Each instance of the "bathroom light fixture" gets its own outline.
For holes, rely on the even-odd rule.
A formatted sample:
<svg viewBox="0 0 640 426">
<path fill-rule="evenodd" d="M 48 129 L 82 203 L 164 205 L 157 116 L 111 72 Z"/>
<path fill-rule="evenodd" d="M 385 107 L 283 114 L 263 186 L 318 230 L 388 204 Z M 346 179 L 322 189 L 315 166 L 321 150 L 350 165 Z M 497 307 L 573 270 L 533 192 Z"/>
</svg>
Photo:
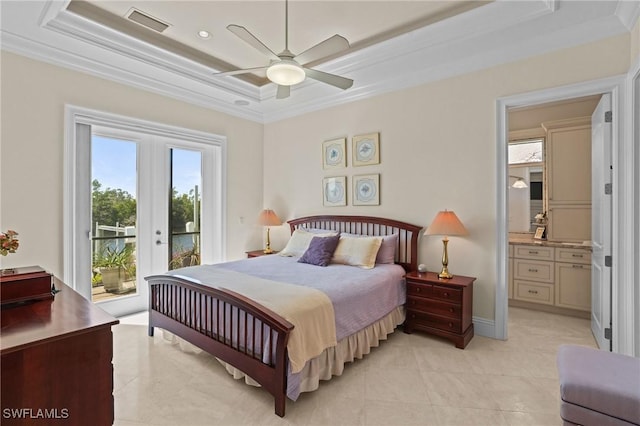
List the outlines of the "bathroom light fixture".
<svg viewBox="0 0 640 426">
<path fill-rule="evenodd" d="M 522 177 L 514 176 L 510 175 L 509 177 L 517 180 L 511 185 L 512 188 L 521 189 L 528 188 L 528 186 Z"/>
</svg>

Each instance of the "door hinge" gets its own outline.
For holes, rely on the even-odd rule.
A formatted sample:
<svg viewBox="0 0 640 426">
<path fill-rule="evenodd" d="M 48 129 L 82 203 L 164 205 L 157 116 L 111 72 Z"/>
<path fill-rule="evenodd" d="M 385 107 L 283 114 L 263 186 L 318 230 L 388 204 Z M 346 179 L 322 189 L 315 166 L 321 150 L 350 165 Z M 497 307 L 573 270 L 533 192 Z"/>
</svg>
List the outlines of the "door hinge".
<svg viewBox="0 0 640 426">
<path fill-rule="evenodd" d="M 612 193 L 612 183 L 605 183 L 604 188 L 604 194 L 607 195 L 611 195 Z"/>
<path fill-rule="evenodd" d="M 612 340 L 612 329 L 611 327 L 609 328 L 605 328 L 604 331 L 604 338 L 608 340 Z"/>
<path fill-rule="evenodd" d="M 610 255 L 606 255 L 604 258 L 604 263 L 605 267 L 612 267 L 612 256 Z"/>
<path fill-rule="evenodd" d="M 611 123 L 612 121 L 612 111 L 606 111 L 604 115 L 604 121 L 607 123 Z"/>
</svg>

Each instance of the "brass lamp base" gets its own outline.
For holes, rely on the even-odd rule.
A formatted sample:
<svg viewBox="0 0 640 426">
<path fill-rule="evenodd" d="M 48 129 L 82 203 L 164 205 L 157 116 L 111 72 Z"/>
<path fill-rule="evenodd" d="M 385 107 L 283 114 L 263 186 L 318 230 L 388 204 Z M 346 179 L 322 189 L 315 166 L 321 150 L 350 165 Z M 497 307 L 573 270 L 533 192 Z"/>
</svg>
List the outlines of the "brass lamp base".
<svg viewBox="0 0 640 426">
<path fill-rule="evenodd" d="M 272 254 L 273 252 L 273 251 L 270 246 L 270 228 L 267 228 L 267 232 L 266 245 L 265 249 L 263 251 L 264 254 Z"/>
<path fill-rule="evenodd" d="M 442 264 L 443 266 L 441 271 L 438 275 L 439 278 L 446 279 L 450 279 L 454 276 L 448 272 L 448 253 L 447 249 L 448 241 L 449 241 L 447 237 L 445 236 L 446 237 L 442 240 L 444 246 L 443 251 Z"/>
</svg>

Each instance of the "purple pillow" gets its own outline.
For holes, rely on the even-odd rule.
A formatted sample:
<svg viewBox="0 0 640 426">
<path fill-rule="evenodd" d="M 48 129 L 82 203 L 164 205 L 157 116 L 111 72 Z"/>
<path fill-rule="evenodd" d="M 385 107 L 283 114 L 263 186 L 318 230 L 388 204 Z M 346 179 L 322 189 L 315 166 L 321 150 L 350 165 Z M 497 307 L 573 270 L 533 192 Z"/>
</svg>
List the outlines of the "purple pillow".
<svg viewBox="0 0 640 426">
<path fill-rule="evenodd" d="M 304 253 L 298 260 L 298 262 L 321 266 L 327 266 L 330 262 L 340 239 L 339 234 L 334 236 L 326 237 L 313 237 L 307 249 Z"/>
</svg>

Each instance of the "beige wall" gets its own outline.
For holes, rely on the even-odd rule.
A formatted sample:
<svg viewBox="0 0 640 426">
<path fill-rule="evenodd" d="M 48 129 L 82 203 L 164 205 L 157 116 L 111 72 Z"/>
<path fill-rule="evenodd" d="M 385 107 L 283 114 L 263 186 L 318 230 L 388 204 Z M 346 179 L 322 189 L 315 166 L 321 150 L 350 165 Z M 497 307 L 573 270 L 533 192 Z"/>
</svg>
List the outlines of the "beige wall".
<svg viewBox="0 0 640 426">
<path fill-rule="evenodd" d="M 640 57 L 640 17 L 631 31 L 631 36 L 630 59 L 630 64 L 634 64 Z"/>
<path fill-rule="evenodd" d="M 227 254 L 230 259 L 244 256 L 244 250 L 260 247 L 261 239 L 253 224 L 262 206 L 262 151 L 263 125 L 259 124 L 63 68 L 36 61 L 14 54 L 1 52 L 1 103 L 2 121 L 0 153 L 1 160 L 0 185 L 0 230 L 13 229 L 19 232 L 20 247 L 17 253 L 1 258 L 3 267 L 38 264 L 58 276 L 62 276 L 63 266 L 63 140 L 64 105 L 68 104 L 223 135 L 228 138 L 227 153 L 228 162 L 227 175 Z M 244 224 L 240 223 L 239 217 L 245 217 Z"/>
<path fill-rule="evenodd" d="M 496 100 L 500 97 L 626 73 L 629 67 L 629 34 L 587 45 L 567 49 L 478 72 L 324 110 L 266 125 L 264 140 L 265 202 L 285 219 L 317 213 L 361 214 L 396 218 L 427 227 L 439 209 L 455 210 L 471 234 L 465 238 L 451 238 L 449 245 L 449 270 L 454 273 L 478 277 L 474 291 L 474 316 L 493 320 L 496 272 Z M 337 172 L 324 172 L 321 166 L 321 142 L 336 137 L 348 137 L 350 152 L 352 135 L 380 131 L 381 145 L 381 162 L 380 166 L 352 167 L 349 152 L 347 168 Z M 351 181 L 355 174 L 381 173 L 381 205 L 374 207 L 355 207 L 351 205 Z M 321 183 L 323 176 L 347 175 L 348 207 L 322 207 Z M 419 260 L 433 270 L 439 269 L 442 250 L 440 237 L 421 237 Z M 279 249 L 284 245 L 287 231 L 284 227 L 272 230 L 272 246 Z"/>
</svg>

